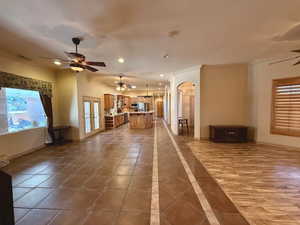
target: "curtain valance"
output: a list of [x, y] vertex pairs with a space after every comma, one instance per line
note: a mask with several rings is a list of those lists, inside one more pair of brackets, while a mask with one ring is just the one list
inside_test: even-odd
[[50, 82], [43, 81], [30, 78], [24, 77], [17, 75], [0, 71], [0, 87], [7, 88], [14, 88], [31, 90], [38, 91], [43, 95], [47, 96], [52, 97], [52, 83]]

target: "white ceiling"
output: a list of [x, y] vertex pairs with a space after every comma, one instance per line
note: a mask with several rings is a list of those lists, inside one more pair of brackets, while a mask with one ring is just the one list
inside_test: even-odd
[[[136, 87], [135, 89], [131, 89], [127, 91], [133, 90], [131, 91], [147, 90], [147, 84], [148, 86], [148, 90], [151, 91], [155, 90], [156, 91], [164, 91], [166, 85], [167, 86], [168, 85], [168, 81], [161, 81], [153, 79], [148, 79], [146, 80], [141, 77], [137, 76], [136, 77], [132, 76], [126, 76], [122, 77], [122, 81], [126, 84], [135, 85]], [[98, 81], [107, 85], [108, 86], [116, 88], [118, 84], [117, 84], [120, 80], [119, 76], [117, 75], [105, 74], [101, 74], [89, 73], [89, 79], [97, 82]]]
[[[288, 51], [294, 48], [300, 48], [300, 16], [300, 0], [294, 0], [285, 1], [279, 0], [251, 0], [246, 1], [228, 0], [119, 0], [28, 0], [24, 1], [16, 0], [0, 0], [0, 48], [17, 54], [21, 54], [41, 63], [40, 56], [57, 57], [65, 57], [62, 51], [73, 51], [73, 46], [70, 39], [75, 36], [83, 36], [85, 40], [80, 47], [80, 51], [87, 56], [89, 60], [104, 60], [108, 65], [106, 69], [101, 69], [100, 73], [125, 73], [147, 79], [160, 79], [159, 74], [171, 72], [201, 64], [221, 64], [253, 61], [253, 60], [271, 57], [283, 57], [289, 55]], [[120, 65], [117, 61], [118, 56], [125, 58], [125, 63]], [[166, 54], [170, 54], [168, 59], [162, 58]]]

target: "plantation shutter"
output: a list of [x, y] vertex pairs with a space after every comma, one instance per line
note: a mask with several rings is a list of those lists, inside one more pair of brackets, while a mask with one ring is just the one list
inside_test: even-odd
[[275, 134], [279, 134], [293, 136], [300, 136], [300, 77], [296, 78], [292, 78], [273, 80], [273, 89], [272, 110], [271, 133]]

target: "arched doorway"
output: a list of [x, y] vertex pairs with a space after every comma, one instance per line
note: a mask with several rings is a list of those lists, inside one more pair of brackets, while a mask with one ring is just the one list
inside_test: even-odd
[[191, 82], [184, 82], [177, 86], [177, 107], [178, 133], [180, 135], [193, 136], [194, 138], [195, 115], [195, 86], [196, 85]]

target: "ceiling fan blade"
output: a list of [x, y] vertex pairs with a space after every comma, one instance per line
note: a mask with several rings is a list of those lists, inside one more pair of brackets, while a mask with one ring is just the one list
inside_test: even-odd
[[286, 59], [277, 61], [270, 63], [268, 64], [271, 65], [276, 64], [288, 61], [295, 59], [300, 58], [300, 56], [294, 56], [296, 57], [291, 57]]
[[83, 65], [84, 68], [92, 72], [95, 72], [99, 70], [95, 68], [87, 65]]
[[88, 61], [84, 63], [88, 64], [86, 65], [97, 66], [102, 67], [106, 67], [106, 64], [103, 62]]
[[77, 57], [75, 55], [74, 53], [64, 51], [66, 52], [63, 52], [70, 58], [72, 59]]
[[298, 50], [293, 50], [290, 52], [299, 53], [300, 53], [300, 49], [296, 49]]
[[300, 61], [299, 61], [294, 64], [293, 65], [295, 66], [300, 64]]

